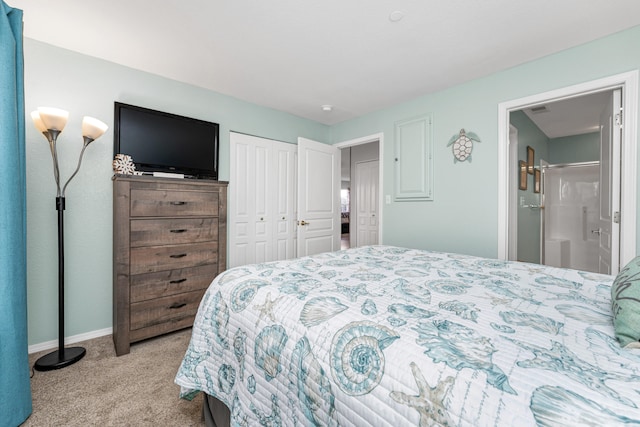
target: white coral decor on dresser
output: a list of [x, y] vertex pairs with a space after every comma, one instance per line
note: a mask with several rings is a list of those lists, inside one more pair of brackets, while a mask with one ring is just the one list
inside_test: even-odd
[[132, 157], [128, 155], [124, 154], [116, 154], [114, 159], [112, 163], [113, 169], [115, 174], [132, 175], [142, 175], [142, 172], [136, 171], [135, 168]]

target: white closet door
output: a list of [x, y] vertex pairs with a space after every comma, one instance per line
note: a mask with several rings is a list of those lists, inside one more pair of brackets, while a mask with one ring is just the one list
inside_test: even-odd
[[267, 141], [257, 141], [254, 143], [255, 161], [253, 164], [254, 170], [249, 170], [249, 175], [253, 176], [253, 190], [246, 197], [253, 197], [255, 201], [255, 216], [254, 221], [255, 243], [255, 248], [254, 252], [255, 258], [252, 262], [260, 263], [261, 262], [271, 261], [272, 246], [273, 224], [272, 209], [270, 205], [274, 202], [269, 193], [273, 185], [271, 177], [272, 157], [272, 153], [270, 145]]
[[230, 132], [230, 168], [228, 229], [229, 249], [228, 266], [233, 267], [246, 264], [293, 258], [296, 254], [296, 169], [297, 149], [295, 145], [258, 137]]
[[273, 142], [274, 163], [275, 162], [273, 169], [276, 176], [270, 196], [274, 202], [274, 218], [275, 226], [273, 259], [277, 260], [290, 259], [296, 257], [296, 177], [297, 147], [292, 144]]
[[230, 151], [229, 210], [228, 222], [229, 242], [229, 267], [271, 260], [273, 223], [271, 203], [273, 199], [269, 196], [269, 188], [273, 185], [270, 176], [272, 156], [269, 141], [264, 139], [231, 132], [230, 137]]

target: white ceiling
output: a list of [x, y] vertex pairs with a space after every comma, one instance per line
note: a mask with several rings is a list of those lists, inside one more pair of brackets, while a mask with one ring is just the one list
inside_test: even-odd
[[[54, 1], [6, 0], [10, 5], [24, 10], [25, 36], [37, 40], [187, 83], [327, 124], [333, 124], [492, 73], [640, 24], [640, 0], [331, 0], [313, 1], [291, 0], [162, 0], [58, 0]], [[389, 17], [398, 11], [404, 18], [394, 23]], [[320, 109], [323, 104], [334, 105], [330, 113]]]
[[535, 108], [544, 107], [544, 110], [534, 110], [531, 108], [527, 108], [522, 111], [551, 139], [588, 133], [599, 132], [600, 116], [606, 107], [612, 91], [608, 90], [562, 100], [540, 104], [535, 106]]

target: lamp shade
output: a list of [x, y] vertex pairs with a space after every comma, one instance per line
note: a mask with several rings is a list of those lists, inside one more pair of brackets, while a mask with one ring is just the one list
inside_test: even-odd
[[40, 116], [40, 115], [39, 111], [35, 110], [35, 111], [31, 112], [31, 117], [37, 130], [42, 133], [47, 132], [47, 129], [45, 125]]
[[83, 137], [89, 138], [93, 140], [97, 139], [105, 133], [108, 127], [105, 123], [95, 118], [84, 115], [82, 125], [82, 133]]
[[39, 107], [37, 111], [38, 111], [40, 118], [44, 124], [47, 130], [53, 130], [62, 131], [64, 128], [67, 122], [69, 114], [67, 111], [61, 109], [48, 107]]

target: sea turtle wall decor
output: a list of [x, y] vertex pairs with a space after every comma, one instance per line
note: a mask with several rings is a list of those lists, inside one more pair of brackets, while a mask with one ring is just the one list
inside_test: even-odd
[[447, 147], [453, 145], [452, 149], [454, 158], [454, 163], [461, 161], [469, 160], [471, 163], [471, 154], [473, 147], [473, 142], [481, 142], [480, 138], [476, 134], [472, 132], [466, 133], [464, 129], [461, 129], [458, 134], [453, 135], [449, 141]]

